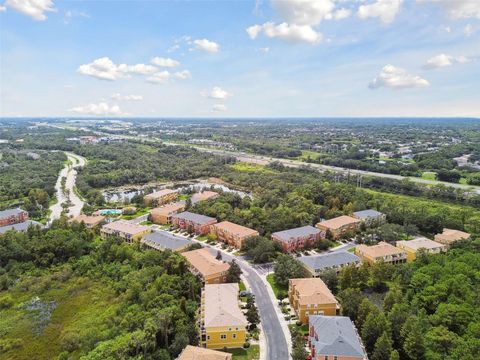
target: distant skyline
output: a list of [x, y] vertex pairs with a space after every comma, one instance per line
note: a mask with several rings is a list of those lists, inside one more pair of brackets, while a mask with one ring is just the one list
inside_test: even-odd
[[411, 117], [480, 117], [480, 0], [346, 0], [220, 1], [94, 1], [0, 0], [0, 116], [71, 117], [99, 116], [178, 117]]

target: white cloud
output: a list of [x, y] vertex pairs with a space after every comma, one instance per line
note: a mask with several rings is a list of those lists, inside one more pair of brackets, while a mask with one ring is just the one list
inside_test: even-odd
[[184, 71], [179, 71], [174, 73], [174, 77], [178, 79], [184, 80], [190, 78], [191, 78], [191, 74], [189, 70], [182, 70]]
[[361, 19], [365, 19], [371, 17], [378, 17], [382, 22], [386, 24], [391, 23], [399, 12], [401, 7], [402, 0], [375, 0], [375, 2], [365, 5], [361, 5], [358, 9], [357, 14]]
[[116, 116], [125, 115], [120, 109], [118, 105], [114, 105], [110, 106], [105, 102], [101, 102], [97, 104], [93, 103], [82, 106], [78, 106], [68, 110], [70, 112], [87, 115], [103, 116], [116, 115]]
[[323, 38], [322, 34], [316, 31], [310, 25], [300, 25], [284, 23], [276, 25], [270, 21], [261, 25], [255, 25], [248, 28], [246, 30], [251, 39], [254, 39], [261, 33], [270, 38], [277, 38], [294, 43], [303, 42], [314, 44], [320, 42]]
[[151, 61], [152, 64], [160, 67], [164, 67], [171, 68], [180, 65], [180, 62], [176, 60], [170, 58], [154, 57]]
[[6, 10], [6, 6], [0, 5], [0, 12], [5, 12]]
[[443, 54], [439, 54], [427, 60], [426, 64], [424, 66], [425, 69], [434, 69], [451, 66], [452, 65], [456, 63], [460, 63], [461, 64], [466, 63], [470, 61], [470, 59], [464, 56], [455, 57], [450, 55]]
[[350, 9], [342, 8], [337, 10], [336, 10], [333, 15], [333, 18], [336, 20], [341, 20], [347, 18], [351, 15], [351, 11]]
[[474, 32], [474, 29], [472, 25], [471, 24], [467, 24], [463, 29], [463, 32], [466, 37], [467, 37], [471, 36]]
[[198, 39], [193, 42], [196, 45], [197, 49], [212, 53], [217, 53], [221, 47], [216, 43], [207, 39]]
[[123, 77], [126, 77], [130, 74], [134, 74], [145, 75], [152, 74], [157, 71], [157, 68], [151, 65], [141, 64], [132, 65], [122, 64], [117, 65], [107, 57], [103, 57], [95, 60], [88, 64], [81, 65], [77, 70], [80, 74], [90, 76], [100, 79], [113, 81]]
[[264, 48], [259, 48], [258, 51], [262, 53], [266, 53], [270, 52], [270, 48], [268, 47], [262, 47]]
[[401, 68], [398, 68], [392, 65], [387, 65], [382, 68], [380, 73], [375, 77], [369, 85], [370, 89], [375, 89], [381, 87], [386, 87], [394, 89], [400, 89], [420, 87], [424, 87], [429, 86], [429, 82], [426, 80], [416, 75], [409, 74], [407, 71]]
[[432, 3], [437, 4], [443, 7], [450, 17], [454, 19], [467, 18], [475, 18], [480, 19], [480, 0], [417, 0], [417, 2], [426, 3]]
[[69, 24], [71, 21], [71, 19], [77, 17], [89, 19], [91, 18], [90, 15], [84, 12], [79, 11], [75, 10], [69, 10], [65, 12], [65, 13], [63, 21], [65, 24]]
[[227, 98], [232, 96], [233, 95], [220, 87], [216, 86], [214, 86], [211, 91], [206, 91], [202, 92], [202, 94], [204, 97], [208, 97], [213, 99], [217, 99], [224, 100]]
[[226, 105], [222, 104], [215, 104], [214, 106], [213, 104], [212, 111], [215, 112], [225, 112], [227, 109]]
[[163, 84], [168, 82], [171, 76], [171, 75], [167, 70], [155, 73], [146, 79], [148, 82], [156, 84]]
[[304, 25], [315, 25], [326, 19], [331, 19], [333, 15], [332, 13], [335, 7], [333, 0], [272, 0], [272, 5], [280, 17], [289, 24]]
[[55, 12], [54, 4], [53, 0], [6, 0], [4, 5], [13, 9], [38, 21], [43, 21], [47, 18], [44, 12]]
[[143, 100], [143, 96], [141, 95], [129, 94], [131, 95], [122, 95], [119, 93], [115, 93], [111, 95], [111, 98], [116, 100], [135, 101], [139, 101]]

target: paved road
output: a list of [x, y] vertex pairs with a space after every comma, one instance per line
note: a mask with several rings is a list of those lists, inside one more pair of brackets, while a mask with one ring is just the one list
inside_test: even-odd
[[[49, 224], [54, 220], [59, 218], [63, 210], [62, 204], [66, 203], [69, 199], [72, 204], [68, 209], [68, 215], [74, 217], [80, 215], [82, 209], [85, 202], [79, 198], [74, 191], [75, 184], [76, 182], [77, 168], [82, 167], [86, 164], [86, 159], [78, 155], [66, 152], [69, 162], [61, 171], [60, 173], [55, 187], [56, 191], [57, 202], [50, 207], [51, 213], [50, 212]], [[66, 185], [67, 193], [64, 193], [61, 186], [62, 177], [66, 177]]]

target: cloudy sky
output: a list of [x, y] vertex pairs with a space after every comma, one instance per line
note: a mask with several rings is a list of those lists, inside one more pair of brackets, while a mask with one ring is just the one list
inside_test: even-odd
[[279, 116], [283, 117], [352, 116], [480, 116], [480, 0], [318, 0], [192, 1], [120, 0], [114, 1], [0, 0], [0, 116], [117, 116], [232, 117]]

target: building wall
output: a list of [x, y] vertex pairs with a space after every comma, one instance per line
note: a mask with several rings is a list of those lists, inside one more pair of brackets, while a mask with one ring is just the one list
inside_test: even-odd
[[24, 211], [23, 211], [18, 214], [7, 217], [0, 218], [0, 226], [6, 226], [24, 222], [29, 219], [28, 218], [28, 213]]
[[[300, 305], [298, 299], [299, 298], [295, 290], [295, 288], [290, 286], [289, 289], [289, 301], [291, 306], [294, 310], [300, 321], [304, 324], [308, 324], [308, 315], [320, 315], [333, 316], [337, 315], [337, 303], [323, 304], [308, 304], [311, 306], [304, 305]], [[317, 307], [314, 306], [317, 305]]]
[[101, 233], [102, 238], [106, 238], [110, 236], [117, 236], [121, 238], [127, 242], [127, 243], [131, 243], [139, 241], [144, 236], [150, 233], [152, 231], [149, 229], [132, 235], [124, 232], [117, 231], [113, 231], [109, 229], [106, 229], [102, 228]]
[[[246, 341], [246, 331], [245, 327], [237, 327], [233, 326], [229, 327], [214, 327], [205, 329], [205, 340], [201, 342], [205, 347], [211, 349], [234, 348], [238, 348], [243, 347], [243, 345]], [[223, 334], [224, 338], [221, 338]]]
[[225, 283], [226, 281], [226, 277], [227, 273], [226, 272], [223, 272], [208, 276], [203, 279], [206, 284], [214, 284]]
[[224, 231], [213, 226], [210, 232], [216, 236], [217, 240], [221, 241], [230, 245], [240, 250], [243, 244], [243, 243], [246, 239], [250, 237], [256, 236], [259, 234], [258, 233], [246, 236], [238, 236], [234, 234], [227, 232]]
[[348, 224], [341, 227], [337, 229], [332, 229], [328, 227], [318, 224], [315, 226], [326, 233], [328, 229], [332, 233], [333, 239], [337, 239], [344, 235], [346, 233], [350, 231], [356, 231], [358, 228], [358, 223], [351, 223], [353, 224]]
[[181, 229], [186, 230], [191, 226], [192, 228], [194, 233], [198, 235], [205, 235], [209, 233], [210, 231], [210, 227], [211, 225], [216, 223], [218, 221], [214, 220], [213, 220], [206, 224], [201, 224], [195, 223], [191, 221], [179, 218], [172, 218], [172, 224], [177, 227]]
[[144, 198], [144, 202], [146, 206], [158, 206], [166, 204], [175, 201], [177, 198], [177, 193], [170, 193], [172, 194], [168, 194], [158, 197], [151, 197], [147, 194]]
[[[407, 262], [413, 262], [416, 258], [417, 251], [414, 250], [407, 247], [403, 247], [400, 245], [396, 245], [407, 253]], [[442, 250], [441, 248], [436, 248], [434, 249], [424, 249], [426, 253], [431, 254], [437, 254], [443, 251]]]
[[293, 239], [292, 238], [290, 242], [285, 242], [281, 240], [281, 239], [274, 235], [271, 236], [272, 240], [275, 241], [280, 242], [284, 250], [284, 251], [289, 252], [295, 251], [303, 248], [308, 245], [312, 245], [318, 240], [321, 238], [321, 233], [317, 233], [319, 234], [312, 234], [307, 236], [299, 237]]

